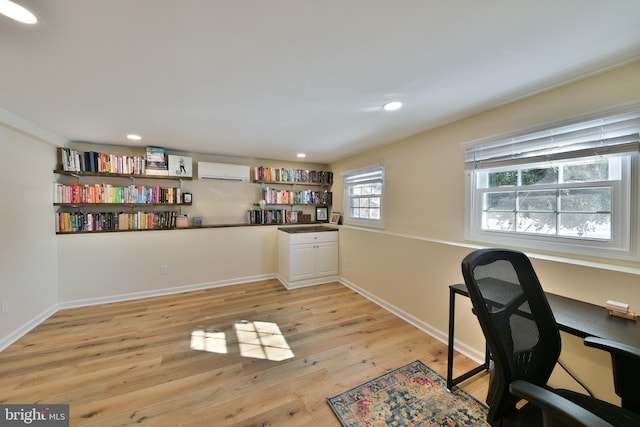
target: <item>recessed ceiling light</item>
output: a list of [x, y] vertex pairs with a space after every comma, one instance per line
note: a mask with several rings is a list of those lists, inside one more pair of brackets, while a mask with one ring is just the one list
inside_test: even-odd
[[136, 134], [128, 134], [127, 137], [128, 139], [138, 141], [142, 139], [142, 137]]
[[37, 19], [34, 14], [25, 8], [11, 1], [7, 0], [0, 0], [0, 13], [10, 18], [25, 24], [33, 24], [37, 23]]
[[297, 156], [299, 158], [305, 158], [306, 156], [306, 154], [304, 153], [298, 153]]
[[402, 107], [402, 103], [398, 101], [394, 101], [386, 103], [381, 107], [385, 110], [388, 111], [392, 111], [400, 109]]

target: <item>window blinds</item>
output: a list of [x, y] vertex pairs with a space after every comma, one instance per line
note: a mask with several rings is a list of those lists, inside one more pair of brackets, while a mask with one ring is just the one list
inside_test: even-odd
[[493, 140], [471, 145], [465, 148], [465, 169], [478, 169], [566, 159], [620, 153], [640, 151], [640, 109], [629, 112], [623, 113], [523, 135], [504, 139]]
[[377, 166], [373, 167], [344, 173], [343, 181], [345, 186], [359, 184], [378, 183], [383, 182], [384, 176], [384, 168], [381, 164]]

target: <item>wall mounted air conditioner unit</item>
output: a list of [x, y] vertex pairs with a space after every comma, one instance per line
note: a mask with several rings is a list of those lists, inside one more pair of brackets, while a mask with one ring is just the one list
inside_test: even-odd
[[209, 179], [218, 180], [235, 181], [248, 182], [250, 177], [250, 167], [245, 165], [238, 165], [217, 163], [205, 162], [198, 162], [198, 179]]

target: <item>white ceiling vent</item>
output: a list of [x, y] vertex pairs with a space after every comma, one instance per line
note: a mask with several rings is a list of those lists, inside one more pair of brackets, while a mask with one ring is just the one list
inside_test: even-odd
[[248, 182], [250, 177], [250, 167], [246, 165], [238, 165], [217, 163], [205, 162], [198, 162], [198, 179], [207, 179], [220, 180], [233, 181]]

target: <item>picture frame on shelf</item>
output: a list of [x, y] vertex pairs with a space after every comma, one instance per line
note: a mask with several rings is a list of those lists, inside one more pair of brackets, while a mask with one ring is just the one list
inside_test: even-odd
[[332, 212], [331, 215], [331, 219], [330, 217], [329, 223], [333, 225], [338, 225], [340, 221], [341, 215], [339, 212]]
[[328, 207], [324, 206], [317, 206], [316, 209], [316, 221], [319, 222], [327, 222], [328, 220]]
[[182, 156], [174, 155], [168, 155], [168, 176], [177, 176], [192, 177], [192, 172], [193, 162], [191, 157]]

